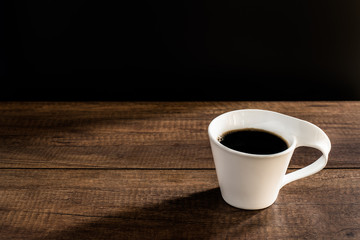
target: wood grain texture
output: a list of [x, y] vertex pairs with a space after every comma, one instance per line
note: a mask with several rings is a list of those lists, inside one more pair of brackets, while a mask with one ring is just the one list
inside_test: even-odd
[[222, 200], [218, 186], [215, 171], [211, 170], [101, 170], [19, 169], [1, 170], [0, 181], [0, 197], [1, 239], [8, 239], [49, 239], [219, 239], [360, 239], [360, 172], [356, 169], [328, 169], [312, 176], [292, 183], [283, 188], [275, 204], [265, 210], [249, 211], [237, 209], [228, 205]]
[[[214, 168], [207, 135], [207, 127], [212, 119], [223, 112], [246, 108], [256, 108], [276, 111], [309, 121], [321, 127], [329, 136], [332, 142], [332, 149], [327, 168], [358, 168], [360, 164], [359, 158], [360, 154], [360, 102], [48, 102], [2, 102], [0, 106], [0, 168], [167, 168], [171, 169], [194, 168]], [[289, 168], [300, 168], [314, 161], [319, 154], [316, 150], [308, 149], [299, 149], [295, 154]]]
[[[0, 239], [214, 239], [360, 239], [360, 147], [360, 102], [48, 102], [1, 102], [0, 110]], [[255, 108], [273, 110], [309, 121], [321, 127], [329, 136], [332, 142], [332, 148], [327, 169], [309, 177], [289, 184], [282, 189], [276, 202], [269, 208], [257, 211], [246, 211], [231, 207], [222, 200], [217, 181], [207, 135], [207, 126], [213, 118], [224, 112], [245, 108]], [[309, 148], [300, 148], [295, 151], [289, 171], [302, 167], [314, 161], [321, 154], [316, 150]]]

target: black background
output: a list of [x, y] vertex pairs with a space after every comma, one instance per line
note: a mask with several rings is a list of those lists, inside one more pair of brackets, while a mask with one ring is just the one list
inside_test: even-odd
[[199, 1], [90, 1], [80, 0], [48, 1], [1, 1], [1, 29], [3, 41], [1, 52], [1, 100], [360, 100], [360, 1], [272, 1], [264, 0], [242, 1], [238, 0], [222, 1], [217, 0]]

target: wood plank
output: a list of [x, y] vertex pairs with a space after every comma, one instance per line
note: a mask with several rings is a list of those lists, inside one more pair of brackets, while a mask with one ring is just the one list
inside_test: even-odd
[[[210, 121], [219, 114], [227, 111], [246, 108], [257, 108], [277, 111], [312, 122], [326, 131], [331, 140], [333, 146], [327, 168], [359, 168], [360, 144], [360, 102], [1, 102], [0, 107], [0, 168], [160, 168], [214, 168], [207, 135], [207, 127]], [[319, 153], [315, 150], [301, 149], [296, 153], [290, 166], [292, 168], [300, 168], [315, 160]]]
[[355, 169], [328, 169], [312, 176], [292, 183], [283, 188], [275, 204], [266, 209], [257, 211], [247, 211], [234, 208], [226, 204], [221, 198], [214, 170], [76, 170], [44, 169], [40, 170], [28, 169], [0, 170], [0, 234], [3, 239], [40, 239], [180, 239], [186, 238], [201, 239], [328, 239], [360, 239], [360, 171]]

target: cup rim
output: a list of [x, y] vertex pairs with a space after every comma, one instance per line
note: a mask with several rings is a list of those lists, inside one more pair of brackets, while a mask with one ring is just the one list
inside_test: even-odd
[[[292, 140], [291, 145], [286, 149], [280, 152], [271, 154], [256, 154], [243, 152], [235, 150], [232, 149], [220, 143], [216, 138], [220, 136], [214, 136], [211, 132], [210, 130], [212, 123], [221, 117], [224, 117], [224, 115], [232, 114], [236, 112], [245, 111], [251, 111], [266, 112], [274, 114], [284, 116], [282, 117], [294, 118], [292, 117], [287, 115], [272, 111], [259, 109], [241, 109], [239, 110], [229, 111], [221, 114], [214, 118], [210, 123], [208, 127], [208, 133], [210, 140], [223, 150], [237, 155], [250, 157], [263, 158], [267, 158], [276, 157], [280, 156], [285, 155], [294, 150], [297, 143], [296, 141], [296, 137], [295, 136], [291, 136]], [[280, 135], [283, 139], [284, 137]], [[301, 119], [296, 119], [299, 120]]]

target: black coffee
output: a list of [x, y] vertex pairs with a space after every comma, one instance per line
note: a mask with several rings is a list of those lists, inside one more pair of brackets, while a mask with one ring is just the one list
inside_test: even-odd
[[277, 135], [273, 133], [267, 131], [256, 129], [241, 129], [237, 130], [233, 130], [225, 133], [219, 138], [220, 143], [234, 150], [246, 153], [255, 154], [273, 154], [281, 152], [288, 148], [287, 142]]

